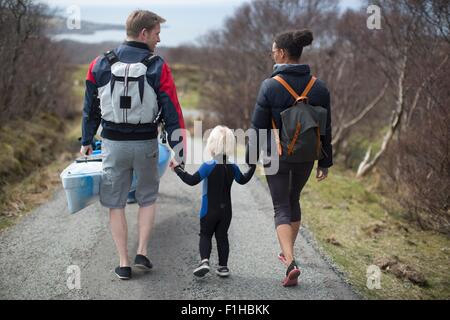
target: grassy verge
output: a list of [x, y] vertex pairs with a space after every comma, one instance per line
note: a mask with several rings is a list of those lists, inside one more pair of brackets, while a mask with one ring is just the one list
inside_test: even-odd
[[72, 67], [73, 71], [72, 75], [73, 87], [73, 92], [75, 96], [80, 100], [77, 101], [81, 101], [84, 97], [85, 89], [85, 82], [86, 76], [89, 66], [88, 64], [82, 64], [80, 65], [73, 65]]
[[[327, 181], [318, 184], [312, 175], [302, 195], [303, 221], [312, 232], [324, 252], [328, 254], [345, 274], [352, 285], [365, 296], [371, 299], [450, 299], [450, 239], [445, 235], [430, 231], [423, 231], [403, 218], [402, 210], [393, 201], [383, 197], [370, 190], [370, 181], [357, 181], [353, 173], [334, 167]], [[395, 259], [403, 266], [400, 271], [394, 272], [394, 265], [383, 271], [381, 277], [381, 289], [371, 291], [367, 287], [367, 268], [371, 265]], [[411, 269], [425, 281], [418, 285], [405, 277]]]
[[[59, 131], [55, 124], [61, 121], [47, 115], [43, 119], [31, 121], [17, 120], [12, 128], [3, 128], [10, 136], [5, 136], [3, 131], [0, 132], [0, 139], [8, 138], [7, 143], [12, 149], [12, 153], [3, 155], [6, 162], [15, 163], [13, 167], [9, 168], [10, 172], [8, 176], [3, 175], [4, 180], [1, 186], [0, 207], [0, 231], [15, 224], [27, 213], [36, 207], [46, 202], [60, 186], [59, 173], [73, 160], [75, 151], [78, 147], [79, 120], [73, 121], [65, 125], [60, 124]], [[43, 137], [50, 140], [42, 140]]]
[[[314, 177], [315, 169], [302, 194], [301, 200], [303, 223], [313, 234], [322, 252], [329, 256], [356, 290], [363, 296], [369, 299], [450, 299], [450, 239], [445, 235], [431, 231], [423, 231], [405, 219], [402, 210], [394, 200], [382, 196], [371, 190], [374, 181], [366, 180], [362, 181], [354, 179], [354, 174], [335, 165], [330, 172], [329, 178], [323, 182], [318, 183]], [[381, 278], [381, 289], [371, 290], [367, 288], [367, 268], [372, 265], [386, 265], [395, 261], [399, 263], [382, 270]], [[425, 283], [417, 284], [406, 278], [413, 272]], [[258, 177], [265, 182], [264, 170], [257, 170]]]
[[[15, 224], [27, 213], [36, 207], [46, 202], [60, 185], [59, 173], [74, 159], [74, 155], [79, 146], [78, 139], [81, 127], [79, 117], [74, 120], [63, 120], [51, 114], [42, 114], [31, 119], [17, 119], [0, 128], [0, 145], [4, 152], [0, 154], [0, 160], [3, 165], [0, 169], [0, 231]], [[81, 104], [84, 93], [84, 81], [88, 65], [73, 66], [73, 91], [77, 104]]]
[[178, 64], [174, 64], [171, 68], [177, 89], [178, 98], [183, 109], [192, 110], [198, 108], [200, 100], [200, 96], [199, 91], [202, 84], [202, 80], [203, 76], [199, 71], [197, 67], [185, 65]]

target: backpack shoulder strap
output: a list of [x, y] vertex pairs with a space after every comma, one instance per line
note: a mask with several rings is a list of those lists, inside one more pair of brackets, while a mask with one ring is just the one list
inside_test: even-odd
[[310, 91], [314, 85], [317, 79], [316, 77], [312, 76], [309, 82], [306, 87], [301, 96], [307, 98], [308, 95]]
[[[162, 123], [163, 125], [162, 129], [163, 131], [163, 141], [165, 141], [165, 134], [166, 134], [164, 126], [165, 126], [165, 124], [163, 120], [161, 122], [162, 114], [162, 108], [160, 104], [158, 104], [158, 112], [153, 122], [153, 123], [157, 124], [158, 123]], [[141, 60], [141, 63], [145, 65], [147, 69], [151, 64], [151, 63], [159, 56], [152, 53], [149, 53], [145, 58]]]
[[297, 103], [301, 101], [309, 99], [307, 97], [307, 96], [312, 88], [317, 79], [313, 76], [308, 83], [305, 89], [300, 96], [297, 93], [282, 77], [277, 75], [278, 76], [272, 77], [281, 84], [294, 98], [296, 102]]
[[278, 76], [273, 77], [273, 79], [274, 79], [280, 83], [294, 98], [296, 102], [300, 101], [300, 97], [297, 93], [282, 77], [277, 75]]
[[152, 54], [154, 53], [152, 53], [148, 55], [140, 62], [143, 64], [148, 68], [153, 60], [159, 56]]
[[109, 52], [104, 53], [105, 58], [106, 58], [110, 65], [111, 66], [116, 63], [120, 61], [116, 54], [113, 50], [107, 51]]

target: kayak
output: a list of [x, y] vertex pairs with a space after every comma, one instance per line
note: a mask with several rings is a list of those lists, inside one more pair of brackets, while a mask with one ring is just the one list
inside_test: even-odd
[[[91, 156], [78, 159], [63, 170], [60, 176], [67, 200], [68, 210], [71, 214], [76, 213], [99, 200], [99, 191], [102, 174], [102, 159], [100, 150], [95, 150]], [[167, 145], [159, 142], [159, 156], [158, 169], [160, 178], [163, 176], [167, 169], [171, 156], [171, 152]], [[133, 181], [133, 186], [135, 185], [135, 181]], [[135, 180], [135, 175], [132, 180]], [[133, 188], [129, 191], [134, 191]]]

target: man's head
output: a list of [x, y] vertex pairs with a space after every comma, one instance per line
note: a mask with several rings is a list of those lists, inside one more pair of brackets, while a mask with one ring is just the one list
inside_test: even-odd
[[154, 13], [149, 11], [143, 10], [136, 10], [131, 13], [128, 18], [126, 24], [127, 39], [133, 41], [143, 42], [149, 46], [150, 50], [154, 51], [157, 44], [161, 41], [159, 36], [161, 28], [160, 29], [160, 24], [165, 22], [166, 20]]

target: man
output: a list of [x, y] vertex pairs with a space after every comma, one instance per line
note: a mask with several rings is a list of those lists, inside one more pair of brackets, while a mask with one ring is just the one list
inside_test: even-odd
[[133, 170], [137, 176], [136, 197], [139, 207], [138, 217], [139, 235], [137, 254], [134, 262], [135, 266], [149, 271], [153, 266], [148, 257], [147, 247], [155, 216], [155, 204], [159, 189], [158, 160], [158, 123], [164, 121], [169, 143], [172, 149], [182, 142], [179, 152], [175, 155], [176, 161], [184, 162], [185, 135], [173, 140], [172, 133], [178, 129], [185, 129], [184, 121], [170, 69], [163, 59], [152, 54], [160, 40], [160, 26], [166, 20], [151, 11], [137, 10], [130, 14], [126, 23], [127, 40], [117, 48], [95, 59], [90, 65], [87, 75], [82, 125], [82, 146], [80, 152], [84, 155], [92, 153], [91, 142], [101, 122], [102, 132], [103, 174], [100, 189], [100, 203], [109, 209], [111, 232], [119, 254], [120, 262], [114, 273], [121, 279], [126, 280], [132, 277], [127, 248], [127, 224], [125, 216], [125, 207], [132, 180]]

